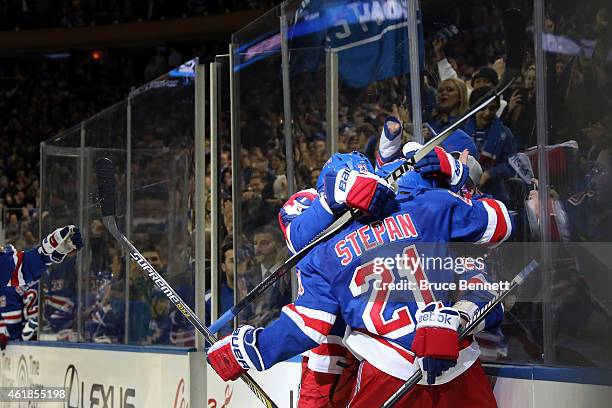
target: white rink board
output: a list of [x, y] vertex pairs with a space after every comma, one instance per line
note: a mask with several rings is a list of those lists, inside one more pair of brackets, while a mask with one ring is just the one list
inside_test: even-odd
[[578, 407], [601, 408], [608, 408], [612, 406], [612, 387], [598, 385], [567, 383], [560, 383], [549, 381], [537, 381], [537, 385], [535, 395], [534, 407]]
[[[612, 408], [612, 387], [599, 385], [581, 384], [568, 382], [535, 380], [495, 377], [494, 392], [499, 408]], [[285, 362], [277, 365], [270, 370], [262, 373], [254, 371], [249, 372], [272, 398], [280, 408], [296, 407], [301, 365], [295, 362]], [[208, 408], [221, 408], [264, 407], [245, 384], [240, 381], [224, 383], [209, 366], [207, 378], [207, 387]]]
[[[119, 346], [67, 346], [10, 344], [0, 357], [0, 386], [35, 387], [42, 384], [48, 387], [71, 387], [70, 403], [39, 403], [30, 407], [53, 408], [83, 408], [96, 407], [119, 408], [155, 407], [182, 408], [246, 408], [263, 406], [242, 381], [224, 383], [208, 366], [206, 379], [196, 379], [204, 364], [204, 353], [197, 353], [157, 351], [141, 352]], [[500, 408], [603, 408], [612, 406], [612, 387], [571, 382], [510, 378], [502, 375], [495, 377], [494, 391]], [[281, 408], [296, 407], [301, 365], [295, 361], [281, 363], [266, 372], [249, 372]], [[23, 406], [18, 404], [0, 403], [0, 408]], [[196, 397], [203, 393], [202, 386], [207, 385], [206, 398]]]
[[[86, 408], [93, 407], [126, 408], [154, 407], [187, 408], [189, 399], [189, 354], [166, 354], [162, 353], [119, 351], [111, 349], [102, 350], [86, 348], [32, 346], [9, 344], [0, 358], [0, 386], [35, 387], [40, 384], [49, 387], [69, 387], [70, 399], [69, 404], [50, 402], [39, 403], [37, 407], [48, 408]], [[0, 403], [0, 407], [27, 406], [27, 403], [19, 404]]]
[[[276, 365], [271, 369], [264, 372], [250, 370], [249, 373], [280, 408], [296, 406], [301, 370], [301, 364], [293, 362], [284, 362]], [[240, 380], [233, 382], [223, 382], [210, 366], [208, 366], [207, 379], [207, 390], [208, 408], [229, 408], [234, 407], [238, 408], [263, 407], [262, 403], [257, 399], [252, 391]]]
[[542, 407], [549, 408], [608, 408], [612, 406], [612, 387], [599, 385], [583, 384], [537, 380], [527, 380], [508, 378], [498, 378], [494, 390], [495, 396], [500, 408], [538, 408]]

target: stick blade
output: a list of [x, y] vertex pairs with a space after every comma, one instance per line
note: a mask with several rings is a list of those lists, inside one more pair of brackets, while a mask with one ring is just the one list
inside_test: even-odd
[[103, 216], [114, 216], [116, 208], [115, 175], [114, 165], [111, 160], [103, 156], [96, 161], [96, 172], [98, 188], [98, 194], [100, 201], [101, 211]]

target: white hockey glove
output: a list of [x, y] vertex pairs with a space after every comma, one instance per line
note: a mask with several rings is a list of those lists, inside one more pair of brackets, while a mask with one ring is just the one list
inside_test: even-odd
[[[472, 320], [479, 310], [479, 306], [472, 302], [464, 300], [460, 300], [453, 305], [453, 308], [458, 311], [462, 320], [462, 325], [464, 326], [471, 320]], [[486, 322], [484, 318], [476, 327], [475, 329], [471, 331], [472, 335], [480, 332], [484, 330]]]
[[61, 263], [69, 252], [79, 250], [84, 246], [79, 228], [73, 225], [68, 225], [57, 229], [43, 239], [38, 251], [43, 255], [49, 257], [52, 262], [57, 263]]

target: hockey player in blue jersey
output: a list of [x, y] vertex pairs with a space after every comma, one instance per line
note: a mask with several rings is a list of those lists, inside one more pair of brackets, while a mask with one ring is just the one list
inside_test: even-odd
[[[8, 340], [31, 340], [32, 336], [32, 326], [37, 325], [36, 321], [38, 312], [38, 282], [35, 282], [30, 285], [16, 286], [5, 286], [0, 288], [0, 339], [3, 334], [9, 339], [1, 339], [0, 346], [4, 340], [4, 346]], [[28, 329], [25, 328], [26, 322], [29, 322]]]
[[40, 246], [29, 250], [20, 251], [8, 244], [0, 253], [0, 278], [3, 282], [0, 291], [0, 346], [4, 347], [9, 339], [17, 339], [21, 338], [30, 339], [37, 324], [35, 320], [27, 324], [28, 320], [35, 319], [38, 311], [38, 282], [41, 276], [52, 263], [61, 263], [67, 255], [82, 248], [83, 244], [79, 229], [73, 225], [69, 225], [57, 229], [44, 238]]
[[[388, 289], [374, 283], [412, 282], [419, 287], [422, 282], [452, 283], [457, 274], [434, 270], [415, 269], [409, 273], [404, 269], [385, 268], [381, 271], [374, 271], [375, 255], [401, 253], [414, 259], [420, 254], [417, 247], [426, 242], [466, 241], [486, 245], [496, 244], [508, 238], [511, 228], [509, 216], [503, 204], [494, 200], [470, 201], [445, 190], [415, 185], [406, 177], [402, 177], [398, 183], [400, 194], [396, 200], [397, 206], [384, 215], [355, 221], [336, 237], [315, 249], [299, 264], [301, 288], [298, 300], [284, 308], [280, 319], [265, 329], [244, 326], [236, 330], [231, 337], [215, 344], [209, 352], [209, 362], [224, 379], [234, 379], [245, 370], [251, 368], [262, 370], [322, 343], [340, 313], [352, 330], [344, 342], [363, 360], [351, 406], [378, 406], [421, 365], [427, 373], [425, 382], [406, 397], [405, 401], [430, 401], [433, 394], [453, 400], [456, 406], [495, 406], [495, 401], [477, 360], [478, 348], [476, 342], [458, 345], [457, 332], [462, 316], [468, 318], [493, 295], [485, 290], [462, 291], [461, 297], [451, 302], [446, 290], [418, 290], [400, 292], [409, 299], [391, 297]], [[484, 326], [489, 327], [499, 323], [502, 310], [488, 316]], [[486, 277], [480, 273], [472, 276], [466, 273], [462, 278], [471, 282], [486, 282]], [[440, 317], [444, 323], [440, 328], [428, 323]], [[278, 338], [285, 339], [279, 345]]]
[[[43, 319], [54, 334], [56, 332], [58, 340], [74, 341], [76, 337], [77, 297], [77, 282], [76, 257], [69, 257], [60, 264], [48, 269], [41, 280], [42, 298], [44, 303], [43, 310]], [[87, 337], [89, 339], [90, 325], [86, 324]]]
[[[409, 152], [419, 147], [412, 143], [408, 143], [402, 146], [402, 140], [401, 136], [402, 130], [401, 122], [396, 117], [387, 117], [385, 123], [384, 130], [380, 137], [378, 153], [376, 157], [378, 167], [383, 166], [401, 157], [403, 152], [405, 157], [409, 156]], [[469, 199], [483, 195], [478, 189], [479, 181], [482, 170], [479, 163], [472, 155], [463, 159], [465, 163], [469, 165], [469, 170], [461, 173], [446, 185], [449, 189]], [[491, 332], [485, 331], [478, 333], [477, 337], [483, 357], [489, 360], [497, 358], [498, 354], [504, 355], [505, 351], [501, 334], [501, 327]], [[468, 153], [477, 154], [475, 144], [467, 134], [461, 130], [457, 130], [446, 140], [442, 144], [447, 151], [451, 151], [455, 154], [469, 155]], [[425, 161], [440, 159], [442, 155], [438, 155], [439, 150], [430, 153], [421, 166], [425, 167]], [[472, 246], [467, 252], [471, 255], [475, 252], [484, 253], [485, 249]], [[477, 266], [483, 271], [487, 269], [485, 264]], [[472, 180], [471, 171], [475, 171], [476, 181]], [[435, 136], [433, 129], [429, 131]], [[466, 183], [469, 179], [470, 183]]]
[[[317, 189], [308, 189], [300, 191], [291, 196], [281, 209], [278, 216], [280, 226], [291, 254], [298, 252], [337, 218], [337, 213], [331, 209], [329, 205], [361, 209], [372, 214], [378, 214], [388, 200], [393, 199], [395, 194], [389, 185], [381, 178], [373, 174], [372, 165], [363, 154], [356, 152], [345, 154], [334, 154], [323, 167], [317, 182]], [[349, 399], [356, 367], [353, 356], [344, 346], [342, 342], [346, 326], [340, 317], [321, 344], [305, 353], [302, 362], [302, 371], [298, 404], [298, 408], [344, 407]], [[352, 181], [348, 189], [361, 192], [361, 194], [347, 194], [341, 203], [328, 201], [324, 193], [324, 183], [326, 178], [334, 180], [339, 177], [339, 171], [347, 169]]]
[[[287, 201], [279, 213], [279, 223], [284, 234], [291, 253], [299, 251], [319, 233], [334, 222], [339, 204], [333, 201], [334, 197], [328, 200], [324, 192], [324, 183], [327, 178], [333, 185], [341, 176], [340, 171], [345, 169], [349, 172], [373, 172], [371, 165], [362, 154], [355, 152], [348, 154], [334, 154], [323, 168], [317, 184], [317, 189], [308, 189], [297, 192]], [[336, 321], [326, 338], [320, 346], [308, 351], [303, 359], [300, 392], [298, 407], [346, 406], [349, 399], [356, 368], [355, 359], [342, 343], [342, 339], [346, 326], [340, 316]], [[369, 205], [349, 201], [347, 205], [353, 208], [366, 207], [368, 213], [377, 215], [387, 201], [394, 196], [388, 189], [388, 184], [379, 178], [370, 175], [365, 181], [377, 187], [368, 191], [377, 191], [379, 195], [371, 200]], [[433, 154], [428, 160], [424, 160], [416, 166], [417, 170], [428, 176], [440, 175], [440, 162], [434, 165], [437, 155]], [[382, 137], [392, 131], [385, 124]], [[414, 144], [408, 148], [419, 149], [420, 145]], [[336, 213], [331, 209], [330, 205], [336, 207]], [[394, 131], [402, 130], [399, 125]], [[454, 162], [451, 167], [456, 167]]]

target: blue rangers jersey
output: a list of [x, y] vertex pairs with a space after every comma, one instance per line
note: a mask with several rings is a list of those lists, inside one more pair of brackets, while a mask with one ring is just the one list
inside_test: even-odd
[[76, 268], [76, 257], [68, 257], [60, 264], [54, 265], [54, 267], [49, 269], [42, 281], [43, 300], [44, 304], [43, 311], [45, 320], [50, 326], [54, 332], [58, 332], [62, 330], [72, 328], [76, 319], [77, 277]]
[[26, 285], [22, 286], [6, 286], [0, 288], [0, 327], [5, 327], [9, 334], [11, 340], [21, 339], [22, 331], [25, 324], [30, 318], [36, 318], [38, 314], [38, 283], [36, 282], [30, 286]]
[[[293, 194], [283, 206], [279, 212], [279, 224], [284, 235], [288, 249], [292, 255], [303, 248], [321, 232], [335, 221], [335, 216], [324, 200], [320, 198], [315, 189], [305, 189]], [[343, 344], [342, 339], [346, 330], [346, 325], [340, 315], [326, 337], [322, 340], [320, 345], [304, 353], [308, 360], [308, 368], [316, 372], [338, 374], [342, 373], [348, 351]], [[304, 288], [298, 287], [298, 295], [302, 292]], [[298, 278], [301, 271], [297, 270]]]
[[46, 271], [51, 262], [49, 257], [39, 252], [38, 247], [24, 251], [18, 251], [11, 245], [6, 245], [0, 253], [0, 286], [23, 286], [35, 281], [39, 280], [42, 273]]
[[49, 257], [40, 253], [37, 248], [24, 251], [19, 251], [11, 245], [6, 245], [0, 253], [0, 279], [4, 282], [0, 287], [0, 328], [6, 328], [11, 339], [20, 339], [23, 326], [28, 319], [37, 316], [38, 310], [38, 287], [37, 282], [42, 274], [46, 271], [51, 262]]
[[[352, 352], [392, 376], [406, 380], [418, 366], [410, 349], [415, 331], [415, 313], [430, 301], [442, 301], [445, 305], [472, 304], [475, 308], [483, 305], [495, 295], [484, 286], [471, 289], [456, 290], [449, 285], [461, 280], [467, 283], [485, 283], [488, 277], [477, 268], [467, 271], [461, 275], [435, 266], [425, 268], [418, 258], [445, 256], [449, 251], [445, 243], [453, 241], [461, 241], [494, 246], [507, 239], [512, 229], [509, 215], [503, 203], [487, 198], [477, 201], [465, 199], [447, 190], [420, 187], [396, 199], [396, 208], [390, 208], [386, 216], [355, 221], [333, 238], [316, 248], [298, 264], [300, 272], [300, 293], [295, 302], [284, 307], [280, 318], [258, 334], [257, 346], [264, 369], [323, 343], [340, 314], [352, 330], [345, 342]], [[448, 382], [469, 368], [480, 355], [477, 343], [470, 341], [464, 343], [456, 366], [436, 379], [437, 384]], [[412, 268], [376, 264], [379, 257], [391, 257], [399, 253], [412, 261]], [[490, 329], [500, 323], [502, 310], [487, 317], [485, 329]], [[416, 290], [393, 290], [391, 284], [404, 285], [415, 284]]]

